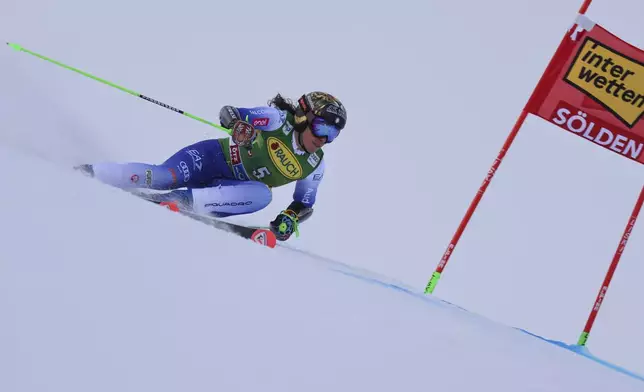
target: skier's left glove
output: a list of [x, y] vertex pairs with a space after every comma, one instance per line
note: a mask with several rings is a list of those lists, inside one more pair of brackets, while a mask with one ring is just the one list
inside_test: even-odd
[[245, 121], [241, 120], [237, 120], [232, 124], [231, 131], [232, 129], [231, 135], [234, 142], [240, 146], [250, 148], [257, 136], [257, 131], [253, 125]]
[[270, 228], [271, 230], [279, 241], [287, 241], [294, 232], [297, 238], [299, 236], [298, 223], [299, 220], [297, 215], [294, 211], [290, 210], [284, 210], [272, 221], [270, 223]]

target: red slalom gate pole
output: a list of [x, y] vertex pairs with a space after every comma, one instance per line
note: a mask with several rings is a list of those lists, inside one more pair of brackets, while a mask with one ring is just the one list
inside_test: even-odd
[[581, 7], [579, 11], [579, 14], [585, 14], [587, 11], [592, 1], [593, 0], [585, 0]]
[[[425, 289], [425, 294], [432, 294], [452, 254], [481, 200], [490, 183], [501, 164], [506, 154], [512, 145], [517, 135], [529, 113], [527, 108], [536, 97], [538, 88], [545, 79], [549, 78], [548, 72], [558, 59], [554, 54], [532, 93], [505, 142], [488, 172], [483, 182], [465, 214], [445, 252], [442, 257], [435, 271], [432, 275]], [[585, 0], [578, 13], [584, 15], [593, 0]], [[556, 54], [563, 47], [567, 39], [565, 35], [555, 53]]]
[[644, 187], [643, 187], [632, 214], [627, 225], [606, 275], [598, 294], [583, 331], [581, 334], [577, 344], [581, 346], [585, 346], [591, 330], [607, 292], [610, 283], [627, 244], [640, 212], [644, 203]]
[[503, 146], [478, 191], [470, 205], [465, 215], [451, 241], [439, 264], [428, 283], [425, 290], [425, 294], [432, 294], [443, 271], [448, 262], [451, 255], [458, 242], [491, 181], [512, 144], [527, 116], [528, 112], [524, 109], [521, 113], [511, 132], [508, 136]]

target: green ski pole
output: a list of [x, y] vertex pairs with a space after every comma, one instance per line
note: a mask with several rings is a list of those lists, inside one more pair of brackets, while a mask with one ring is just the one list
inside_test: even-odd
[[80, 70], [69, 66], [29, 50], [15, 43], [6, 43], [12, 48], [17, 51], [23, 52], [34, 56], [59, 66], [78, 73], [82, 75], [115, 88], [127, 93], [158, 105], [165, 108], [206, 124], [223, 131], [230, 135], [231, 131], [221, 126], [184, 111], [161, 102], [129, 89], [123, 87]]

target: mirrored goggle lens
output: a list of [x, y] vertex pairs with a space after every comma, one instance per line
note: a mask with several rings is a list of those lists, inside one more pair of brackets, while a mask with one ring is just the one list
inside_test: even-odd
[[331, 142], [339, 135], [340, 131], [337, 127], [327, 124], [322, 118], [316, 117], [311, 123], [311, 129], [314, 135], [318, 137], [327, 137], [327, 143]]

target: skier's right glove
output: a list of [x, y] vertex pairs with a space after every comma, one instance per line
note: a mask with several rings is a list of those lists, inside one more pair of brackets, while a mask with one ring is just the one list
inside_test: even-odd
[[297, 215], [294, 211], [290, 210], [285, 210], [280, 213], [274, 220], [270, 222], [270, 228], [271, 230], [279, 241], [287, 241], [294, 232], [299, 237], [298, 222], [299, 220]]
[[238, 145], [243, 147], [250, 148], [252, 144], [257, 136], [257, 131], [254, 126], [247, 122], [243, 120], [235, 120], [231, 127], [231, 135], [234, 142]]

